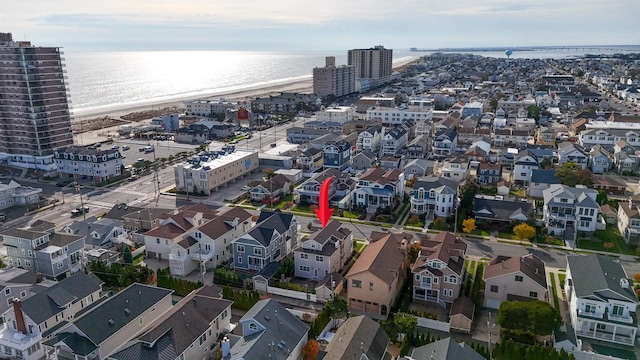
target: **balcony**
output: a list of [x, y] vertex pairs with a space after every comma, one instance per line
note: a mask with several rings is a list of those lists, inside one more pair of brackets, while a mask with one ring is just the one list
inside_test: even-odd
[[191, 259], [197, 261], [202, 261], [202, 262], [211, 260], [214, 256], [214, 252], [210, 250], [201, 250], [199, 251], [192, 251], [190, 254]]
[[600, 340], [622, 344], [627, 345], [633, 345], [633, 339], [627, 336], [609, 333], [603, 332], [595, 332], [591, 330], [576, 330], [576, 335], [579, 336], [591, 338]]
[[0, 343], [9, 347], [24, 351], [28, 348], [37, 343], [42, 339], [40, 335], [26, 334], [26, 335], [18, 332], [4, 324], [0, 329]]

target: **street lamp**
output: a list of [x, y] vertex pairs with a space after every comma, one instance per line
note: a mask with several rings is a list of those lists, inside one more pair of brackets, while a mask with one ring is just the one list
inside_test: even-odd
[[75, 188], [77, 192], [78, 191], [80, 197], [82, 214], [83, 214], [83, 220], [86, 220], [86, 214], [82, 196], [81, 187], [76, 180], [75, 184]]

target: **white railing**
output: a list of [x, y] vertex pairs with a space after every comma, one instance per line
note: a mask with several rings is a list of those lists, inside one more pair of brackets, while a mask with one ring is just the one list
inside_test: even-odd
[[620, 322], [631, 323], [633, 322], [632, 318], [629, 316], [622, 316], [609, 314], [608, 317], [611, 320]]
[[613, 334], [606, 333], [600, 332], [595, 332], [595, 333], [591, 330], [586, 331], [582, 330], [576, 330], [576, 335], [581, 336], [602, 340], [624, 344], [632, 345], [634, 340], [627, 336], [623, 336], [617, 335], [613, 336]]

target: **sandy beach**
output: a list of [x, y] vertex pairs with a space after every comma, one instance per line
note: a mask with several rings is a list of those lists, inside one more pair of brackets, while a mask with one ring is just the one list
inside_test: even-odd
[[[184, 102], [199, 99], [216, 99], [220, 98], [235, 99], [253, 98], [281, 92], [290, 92], [311, 93], [313, 84], [312, 78], [310, 75], [301, 79], [289, 80], [284, 80], [278, 83], [264, 84], [259, 84], [238, 90], [220, 90], [205, 94], [200, 94], [196, 96], [176, 96], [169, 99], [162, 99], [145, 101], [138, 105], [134, 104], [115, 104], [99, 109], [84, 109], [73, 110], [73, 119], [77, 121], [90, 119], [105, 116], [117, 118], [128, 114], [150, 110], [155, 110], [172, 107], [184, 108]], [[402, 67], [418, 59], [420, 56], [402, 58], [393, 62], [394, 70]]]

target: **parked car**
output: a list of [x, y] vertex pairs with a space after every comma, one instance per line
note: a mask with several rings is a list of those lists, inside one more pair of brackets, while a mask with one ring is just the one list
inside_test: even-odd
[[110, 148], [112, 149], [116, 150], [114, 149], [119, 149], [119, 146], [118, 145], [114, 145]]
[[81, 215], [89, 212], [89, 208], [88, 207], [85, 207], [81, 208], [76, 208], [76, 209], [71, 211], [71, 215], [72, 217]]
[[140, 152], [145, 152], [145, 148], [147, 147], [141, 147], [137, 150]]
[[251, 189], [251, 187], [247, 185], [245, 185], [241, 187], [242, 192], [243, 191], [247, 191]]
[[129, 146], [125, 145], [122, 147], [123, 152], [124, 151], [128, 150], [131, 148]]

